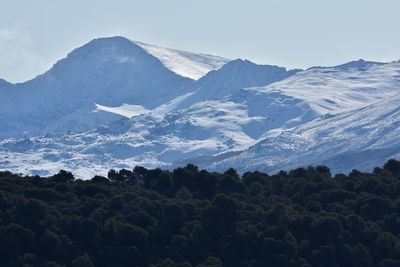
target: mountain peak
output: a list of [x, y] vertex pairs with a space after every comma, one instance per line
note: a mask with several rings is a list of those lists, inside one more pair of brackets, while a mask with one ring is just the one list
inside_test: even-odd
[[255, 71], [258, 72], [260, 71], [267, 72], [270, 74], [276, 72], [287, 72], [291, 75], [303, 70], [299, 69], [288, 70], [284, 67], [280, 67], [275, 65], [260, 65], [253, 62], [247, 59], [242, 59], [238, 58], [238, 59], [233, 60], [224, 65], [219, 71], [231, 71], [235, 69], [237, 69], [242, 72], [242, 71], [247, 72], [251, 72]]
[[[257, 86], [261, 86], [266, 85], [274, 81], [277, 81], [287, 77], [287, 73], [292, 72], [286, 70], [286, 68], [273, 65], [259, 65], [250, 61], [246, 59], [236, 59], [229, 62], [223, 66], [218, 70], [213, 71], [208, 74], [198, 81], [206, 80], [213, 76], [222, 76], [226, 81], [227, 75], [230, 76], [229, 80], [234, 80], [236, 85], [239, 82], [241, 88], [245, 84], [240, 84], [243, 78], [254, 85], [248, 85], [248, 87]], [[293, 74], [300, 70], [296, 70]]]
[[333, 67], [336, 68], [343, 69], [356, 68], [360, 68], [365, 67], [371, 65], [381, 65], [386, 64], [381, 62], [367, 61], [362, 59], [358, 59], [360, 60], [351, 61], [344, 64], [338, 65]]
[[363, 68], [372, 65], [383, 65], [387, 63], [371, 61], [367, 61], [363, 59], [358, 59], [360, 60], [356, 60], [352, 61], [342, 64], [334, 66], [322, 67], [324, 66], [317, 66], [311, 67], [307, 70], [316, 69], [325, 69], [332, 68], [345, 70], [353, 68]]
[[68, 54], [68, 57], [72, 57], [91, 54], [92, 53], [102, 54], [106, 58], [112, 56], [116, 56], [118, 61], [118, 54], [128, 51], [132, 52], [134, 49], [136, 52], [136, 56], [146, 54], [153, 57], [158, 60], [169, 70], [181, 76], [195, 80], [200, 78], [210, 71], [218, 69], [231, 60], [213, 55], [204, 54], [200, 54], [168, 48], [136, 41], [120, 36], [114, 36], [112, 37], [104, 37], [94, 39], [85, 45], [74, 50]]
[[[145, 106], [147, 108], [153, 108], [185, 92], [183, 88], [191, 84], [192, 80], [180, 76], [164, 66], [161, 61], [136, 44], [125, 38], [117, 36], [118, 37], [101, 38], [95, 39], [69, 53], [66, 58], [60, 60], [47, 72], [27, 82], [17, 85], [16, 91], [19, 95], [17, 104], [23, 108], [20, 113], [27, 111], [31, 116], [42, 117], [48, 116], [49, 110], [54, 109], [58, 111], [52, 113], [53, 119], [58, 119], [65, 115], [81, 109], [91, 109], [96, 104], [111, 106], [118, 106], [126, 103]], [[32, 99], [37, 99], [37, 103], [41, 103], [38, 108], [32, 108], [33, 112], [24, 107], [33, 107]], [[0, 104], [10, 102], [7, 98], [3, 98]], [[29, 118], [26, 114], [20, 115]], [[10, 113], [14, 111], [9, 108]]]
[[187, 99], [185, 105], [191, 101], [197, 101], [217, 99], [230, 95], [244, 88], [265, 86], [284, 79], [296, 73], [296, 71], [287, 71], [285, 68], [271, 65], [258, 65], [248, 60], [238, 59], [229, 62], [217, 70], [211, 71], [204, 76], [195, 83], [193, 85], [195, 93], [191, 97]]
[[95, 38], [88, 42], [88, 44], [95, 43], [105, 44], [106, 43], [122, 43], [131, 42], [128, 38], [121, 36], [112, 36], [108, 37], [103, 37]]
[[[146, 56], [147, 52], [139, 46], [128, 39], [120, 36], [113, 37], [109, 37], [97, 38], [92, 40], [86, 44], [80, 47], [75, 49], [67, 55], [67, 58], [86, 57], [95, 57], [100, 60], [111, 59], [115, 58], [118, 62], [118, 58], [122, 56], [139, 56], [146, 57]], [[150, 58], [149, 55], [146, 58]]]
[[243, 59], [239, 58], [234, 60], [233, 60], [225, 64], [222, 68], [236, 67], [243, 66], [254, 66], [258, 65], [246, 59]]

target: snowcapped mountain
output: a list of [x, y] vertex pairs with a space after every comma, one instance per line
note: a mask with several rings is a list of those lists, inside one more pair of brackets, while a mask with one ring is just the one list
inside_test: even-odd
[[110, 168], [131, 168], [136, 165], [171, 168], [189, 163], [197, 164], [202, 168], [221, 171], [233, 167], [242, 172], [259, 169], [268, 172], [312, 164], [327, 164], [335, 172], [346, 172], [355, 167], [361, 170], [369, 170], [391, 157], [398, 157], [399, 140], [400, 62], [382, 63], [359, 60], [332, 67], [314, 67], [307, 70], [287, 70], [279, 66], [258, 65], [246, 60], [229, 60], [214, 56], [179, 51], [133, 41], [120, 37], [96, 39], [70, 53], [66, 58], [59, 61], [47, 72], [28, 82], [14, 85], [0, 79], [0, 168], [22, 173], [49, 175], [61, 169], [73, 170], [75, 176], [88, 179], [95, 174], [105, 175]]
[[[0, 80], [0, 114], [2, 114], [1, 122], [8, 126], [0, 128], [0, 137], [11, 137], [32, 132], [39, 133], [89, 130], [104, 123], [118, 118], [113, 115], [96, 112], [96, 104], [114, 107], [127, 103], [148, 108], [154, 108], [186, 92], [185, 88], [195, 81], [181, 76], [166, 67], [160, 59], [154, 56], [135, 43], [123, 37], [113, 37], [96, 39], [81, 47], [74, 50], [65, 58], [56, 63], [49, 71], [25, 83], [17, 84], [11, 89], [12, 85]], [[187, 58], [192, 64], [188, 66], [186, 70], [191, 71], [191, 67], [198, 71], [197, 61], [206, 58], [201, 65], [203, 70], [212, 69], [219, 66], [228, 60], [216, 57], [214, 61], [212, 56], [201, 56], [197, 58], [189, 53], [173, 50], [178, 56], [178, 61]], [[162, 59], [166, 65], [176, 65], [172, 54], [168, 60]]]
[[187, 107], [192, 104], [207, 100], [214, 100], [223, 98], [231, 95], [244, 88], [267, 85], [284, 79], [298, 72], [300, 70], [294, 70], [288, 71], [284, 68], [276, 66], [266, 65], [258, 65], [247, 60], [238, 59], [229, 62], [219, 69], [211, 71], [194, 83], [190, 90], [194, 93], [176, 106], [179, 108]]
[[[329, 68], [313, 68], [266, 87], [250, 89], [268, 95], [268, 91], [281, 94], [274, 97], [275, 101], [283, 96], [292, 97], [301, 103], [306, 104], [307, 116], [299, 122], [300, 117], [290, 120], [297, 122], [298, 126], [290, 125], [278, 126], [265, 132], [258, 140], [244, 149], [236, 149], [211, 156], [204, 156], [176, 162], [175, 166], [190, 162], [212, 170], [220, 170], [235, 166], [242, 172], [255, 169], [270, 172], [304, 166], [322, 164], [330, 166], [333, 172], [348, 172], [353, 168], [368, 170], [384, 163], [388, 158], [399, 158], [400, 114], [399, 110], [400, 92], [400, 66], [399, 62], [384, 64], [371, 64], [366, 68], [357, 66], [343, 69], [335, 67]], [[288, 105], [284, 105], [283, 110], [289, 111]], [[294, 115], [302, 113], [295, 110]]]

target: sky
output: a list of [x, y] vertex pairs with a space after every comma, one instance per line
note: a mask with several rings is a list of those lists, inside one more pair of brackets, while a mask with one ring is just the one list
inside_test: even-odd
[[257, 0], [204, 0], [200, 1], [184, 0], [148, 0], [144, 1], [128, 0], [81, 0], [0, 0], [0, 77], [11, 82], [22, 82], [33, 78], [49, 69], [58, 60], [65, 57], [69, 52], [95, 38], [120, 35], [133, 40], [189, 51], [213, 54], [233, 59], [239, 58], [248, 59], [259, 64], [270, 64], [293, 68], [307, 68], [313, 66], [330, 66], [360, 59], [389, 62], [400, 59], [400, 0], [394, 0]]

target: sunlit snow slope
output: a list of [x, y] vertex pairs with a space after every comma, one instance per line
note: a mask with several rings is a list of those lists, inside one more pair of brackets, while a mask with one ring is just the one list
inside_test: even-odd
[[140, 46], [152, 55], [156, 57], [168, 68], [181, 76], [190, 78], [196, 80], [200, 78], [210, 71], [218, 69], [231, 60], [213, 55], [203, 54], [198, 54], [174, 49], [166, 48], [154, 45], [147, 44], [140, 42], [135, 41], [133, 42]]
[[303, 166], [324, 164], [330, 166], [333, 172], [348, 172], [353, 168], [361, 170], [371, 170], [374, 166], [383, 165], [388, 158], [400, 158], [400, 93], [389, 98], [356, 110], [348, 111], [332, 117], [326, 118], [322, 117], [296, 127], [288, 129], [278, 129], [268, 132], [256, 143], [248, 148], [232, 153], [223, 153], [217, 156], [197, 158], [190, 161], [201, 166], [206, 166], [210, 169], [224, 169], [230, 166], [239, 166], [239, 172], [254, 169], [271, 172]]

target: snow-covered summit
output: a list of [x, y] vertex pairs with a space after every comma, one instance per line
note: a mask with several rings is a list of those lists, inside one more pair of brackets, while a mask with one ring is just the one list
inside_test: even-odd
[[368, 61], [361, 59], [353, 61], [352, 61], [342, 64], [334, 66], [328, 66], [330, 67], [324, 66], [315, 66], [308, 69], [324, 68], [326, 69], [330, 68], [339, 69], [345, 70], [353, 68], [364, 68], [371, 65], [382, 65], [387, 64], [382, 62]]
[[112, 37], [95, 39], [69, 53], [66, 58], [60, 60], [48, 71], [29, 81], [15, 85], [11, 90], [3, 89], [2, 96], [0, 100], [0, 112], [3, 123], [8, 126], [0, 129], [0, 137], [11, 136], [50, 129], [58, 129], [62, 131], [87, 130], [110, 119], [107, 115], [93, 114], [97, 104], [108, 106], [119, 106], [125, 103], [141, 105], [147, 108], [153, 108], [186, 92], [185, 88], [192, 84], [193, 80], [181, 76], [165, 67], [159, 59], [148, 53], [141, 47], [123, 37]]
[[283, 80], [300, 71], [301, 70], [293, 70], [287, 71], [285, 68], [271, 65], [258, 65], [248, 60], [237, 59], [227, 63], [219, 69], [211, 71], [194, 83], [189, 90], [194, 92], [192, 95], [184, 99], [177, 107], [178, 108], [188, 107], [190, 105], [201, 101], [221, 99], [236, 93], [240, 90], [245, 88], [270, 85], [269, 84]]
[[217, 56], [205, 54], [200, 54], [168, 48], [158, 46], [135, 41], [132, 41], [140, 46], [152, 55], [156, 57], [168, 68], [181, 76], [186, 77], [197, 80], [203, 76], [210, 71], [218, 69], [231, 60]]
[[172, 90], [177, 92], [183, 86], [192, 82], [187, 78], [183, 78], [166, 68], [159, 59], [149, 54], [139, 46], [123, 37], [113, 37], [95, 39], [85, 45], [74, 50], [65, 58], [57, 62], [50, 70], [34, 79], [23, 84], [22, 88], [37, 88], [33, 90], [47, 90], [50, 95], [67, 95], [71, 97], [77, 96], [82, 100], [86, 99], [108, 105], [119, 105], [122, 99], [139, 104], [145, 104], [151, 100], [170, 95]]
[[202, 93], [211, 95], [208, 97], [219, 98], [228, 95], [234, 92], [238, 89], [249, 87], [264, 86], [284, 79], [301, 70], [293, 70], [287, 71], [285, 68], [271, 65], [258, 65], [248, 60], [236, 59], [224, 65], [221, 69], [212, 71], [203, 77], [196, 83], [196, 87], [200, 88]]

